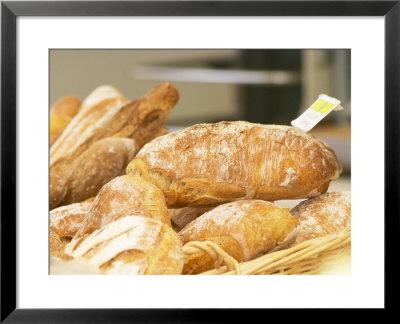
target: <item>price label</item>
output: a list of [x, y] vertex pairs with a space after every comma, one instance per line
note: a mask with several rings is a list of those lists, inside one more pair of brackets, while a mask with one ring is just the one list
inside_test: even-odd
[[291, 122], [292, 126], [300, 129], [306, 132], [310, 130], [322, 120], [326, 116], [333, 110], [341, 110], [344, 108], [339, 104], [341, 103], [337, 98], [330, 97], [322, 93], [315, 102], [301, 115], [296, 119]]

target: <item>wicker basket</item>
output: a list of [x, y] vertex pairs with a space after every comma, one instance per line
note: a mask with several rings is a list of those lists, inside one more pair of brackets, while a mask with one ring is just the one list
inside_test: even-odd
[[282, 275], [297, 274], [318, 274], [329, 264], [333, 263], [340, 258], [344, 256], [349, 256], [351, 252], [351, 229], [349, 227], [341, 231], [326, 236], [305, 241], [290, 248], [270, 253], [250, 261], [239, 263], [232, 257], [214, 243], [209, 241], [195, 242], [188, 242], [183, 248], [184, 255], [189, 255], [200, 250], [204, 251], [210, 255], [215, 261], [215, 269], [201, 273], [204, 275], [233, 275], [237, 274], [256, 275], [277, 274]]

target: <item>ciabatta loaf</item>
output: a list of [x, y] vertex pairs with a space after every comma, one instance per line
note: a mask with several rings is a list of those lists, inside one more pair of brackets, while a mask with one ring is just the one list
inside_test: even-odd
[[348, 190], [344, 192], [328, 192], [319, 196], [302, 202], [291, 210], [291, 214], [300, 221], [300, 231], [293, 243], [295, 245], [306, 240], [324, 236], [344, 229], [351, 225], [351, 194]]
[[107, 98], [94, 105], [80, 111], [69, 124], [60, 137], [51, 148], [50, 153], [50, 210], [60, 206], [82, 201], [96, 195], [99, 189], [106, 183], [115, 177], [124, 174], [126, 166], [140, 148], [155, 137], [165, 134], [164, 123], [168, 116], [170, 111], [178, 99], [178, 91], [171, 83], [163, 83], [155, 88], [142, 98], [130, 103], [124, 98], [119, 97]]
[[[183, 244], [193, 241], [211, 241], [215, 243], [233, 257], [239, 262], [248, 261], [271, 251], [286, 247], [293, 241], [297, 234], [299, 229], [299, 221], [291, 215], [288, 208], [281, 208], [269, 202], [258, 200], [241, 200], [218, 206], [210, 211], [205, 213], [187, 225], [179, 232], [179, 236]], [[199, 252], [185, 257], [185, 261], [183, 273], [188, 274], [194, 274], [203, 272], [215, 268], [214, 262], [208, 254], [204, 252]]]
[[81, 225], [79, 229], [75, 234], [74, 239], [79, 238], [86, 234], [89, 234], [105, 225], [127, 215], [135, 215], [155, 219], [171, 226], [170, 218], [162, 192], [151, 183], [143, 179], [129, 175], [123, 175], [115, 178], [102, 187], [92, 203], [91, 207]]
[[270, 201], [285, 199], [297, 199], [317, 196], [327, 191], [330, 181], [337, 178], [342, 170], [341, 166], [333, 150], [323, 141], [311, 135], [292, 127], [284, 126], [254, 124], [248, 122], [239, 121], [235, 122], [222, 122], [214, 124], [200, 124], [157, 138], [143, 147], [127, 168], [127, 173], [137, 174], [148, 179], [163, 191], [169, 208], [176, 208], [190, 206], [210, 206], [236, 200], [249, 199], [260, 199]]
[[134, 215], [129, 215], [110, 223], [99, 229], [78, 239], [73, 239], [65, 248], [64, 252], [69, 255], [75, 258], [85, 258], [93, 265], [100, 269], [101, 273], [108, 274], [181, 274], [183, 265], [183, 256], [181, 243], [177, 234], [173, 231], [171, 227], [159, 221]]
[[59, 99], [50, 109], [49, 123], [50, 129], [49, 133], [50, 137], [49, 145], [52, 146], [53, 144], [62, 133], [72, 119], [78, 112], [81, 105], [80, 99], [75, 96], [69, 95], [70, 96], [65, 96]]

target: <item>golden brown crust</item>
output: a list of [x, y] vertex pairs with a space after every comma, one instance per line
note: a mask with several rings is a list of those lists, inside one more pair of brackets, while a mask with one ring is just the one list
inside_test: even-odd
[[350, 192], [328, 192], [319, 196], [302, 202], [291, 210], [292, 215], [300, 221], [300, 231], [293, 244], [293, 246], [307, 240], [323, 236], [342, 230], [351, 225], [351, 196]]
[[107, 274], [181, 274], [183, 265], [183, 258], [182, 247], [178, 235], [173, 231], [171, 227], [153, 219], [141, 217], [136, 215], [128, 215], [106, 225], [90, 234], [87, 234], [78, 239], [74, 239], [65, 247], [65, 253], [75, 258], [85, 258], [93, 265], [99, 268], [102, 273]]
[[322, 141], [293, 127], [255, 124], [240, 121], [236, 122], [222, 122], [214, 124], [200, 124], [160, 137], [145, 145], [128, 166], [127, 173], [138, 174], [150, 180], [163, 191], [169, 208], [176, 208], [188, 206], [213, 206], [230, 201], [246, 199], [260, 199], [270, 201], [285, 199], [296, 199], [316, 196], [326, 191], [331, 180], [337, 178], [342, 170], [334, 152]]
[[123, 94], [117, 89], [116, 88], [109, 85], [100, 85], [91, 92], [83, 101], [80, 110], [84, 111], [97, 104], [105, 99], [114, 98], [125, 98]]
[[50, 211], [50, 230], [54, 232], [61, 237], [72, 238], [77, 232], [82, 225], [84, 220], [87, 216], [93, 204], [93, 200], [91, 199], [80, 203], [76, 203], [56, 208]]
[[96, 195], [102, 186], [112, 179], [123, 174], [125, 167], [136, 153], [137, 149], [133, 140], [128, 138], [106, 138], [96, 142], [80, 155], [73, 159], [63, 159], [58, 161], [51, 167], [50, 174], [50, 209], [54, 209], [58, 206], [62, 206], [85, 200]]
[[82, 201], [97, 194], [98, 190], [106, 183], [114, 177], [125, 174], [125, 169], [127, 164], [141, 147], [156, 136], [165, 133], [163, 126], [170, 111], [178, 99], [178, 91], [171, 83], [163, 83], [155, 88], [142, 98], [130, 103], [124, 98], [119, 97], [107, 98], [92, 106], [80, 111], [50, 150], [50, 208], [52, 209], [58, 206]]
[[[179, 236], [183, 244], [192, 241], [199, 241], [210, 240], [217, 244], [239, 262], [248, 261], [273, 250], [285, 247], [292, 242], [297, 234], [299, 225], [299, 221], [292, 216], [287, 208], [281, 208], [269, 202], [258, 200], [241, 200], [221, 205], [204, 214], [193, 221], [186, 226], [179, 232]], [[211, 258], [205, 253], [199, 253], [185, 259], [184, 273], [198, 273], [214, 268]]]
[[70, 95], [60, 98], [50, 109], [50, 117], [49, 121], [50, 127], [50, 145], [51, 147], [64, 130], [72, 119], [78, 112], [81, 104], [80, 99], [74, 96]]
[[129, 175], [126, 175], [115, 178], [102, 187], [94, 200], [91, 204], [91, 208], [74, 238], [76, 239], [92, 232], [118, 219], [127, 215], [135, 215], [155, 219], [171, 226], [170, 218], [166, 206], [164, 197], [159, 189], [149, 182], [143, 179]]

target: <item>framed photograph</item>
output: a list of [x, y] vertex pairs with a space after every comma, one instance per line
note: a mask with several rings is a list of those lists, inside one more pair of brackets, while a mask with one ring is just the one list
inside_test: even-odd
[[[396, 280], [389, 264], [394, 254], [389, 253], [399, 232], [398, 218], [400, 71], [400, 2], [396, 1], [31, 1], [1, 1], [1, 320], [7, 323], [42, 322], [178, 322], [210, 321], [221, 322], [240, 311], [253, 312], [275, 309], [331, 308], [336, 309], [361, 308], [391, 309], [393, 302], [388, 296]], [[164, 236], [158, 242], [145, 236], [156, 229]], [[272, 231], [268, 214], [279, 224]], [[151, 216], [144, 213], [151, 207]]]

